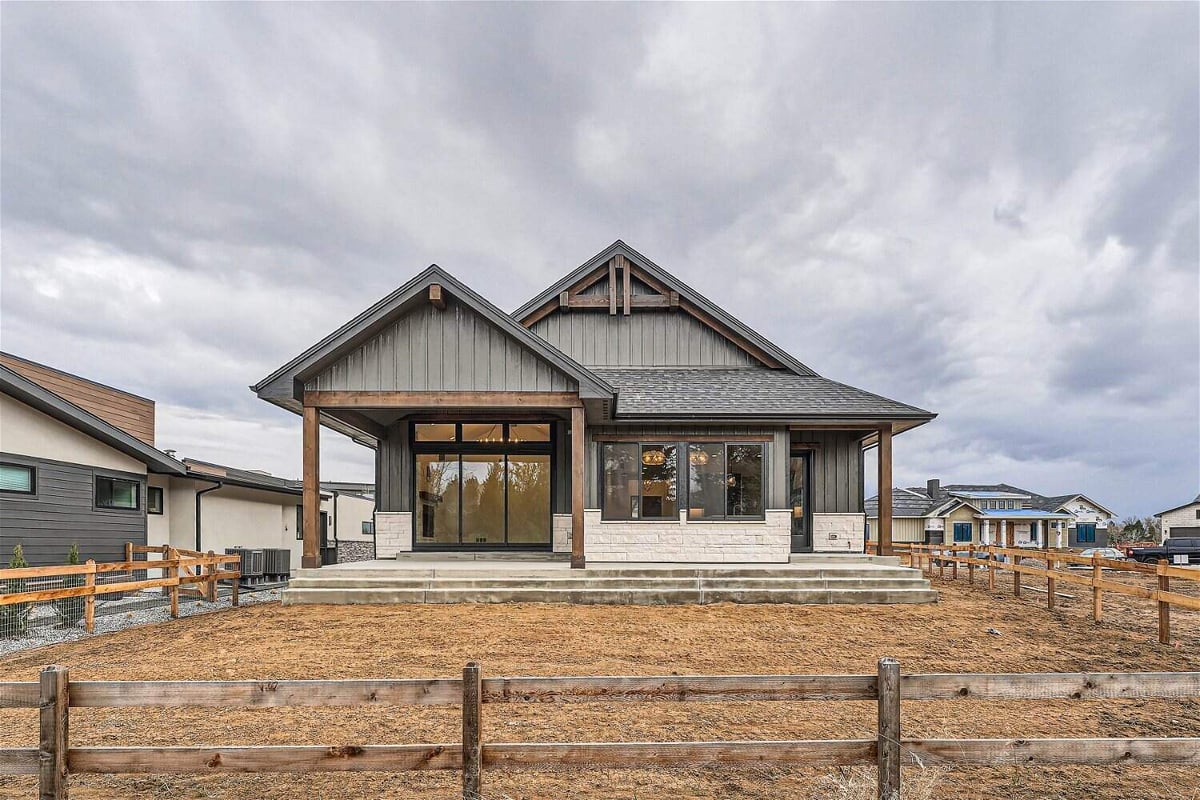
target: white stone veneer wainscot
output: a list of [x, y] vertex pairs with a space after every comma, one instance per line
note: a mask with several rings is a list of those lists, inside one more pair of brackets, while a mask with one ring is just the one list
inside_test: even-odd
[[378, 512], [374, 513], [374, 520], [376, 543], [376, 558], [394, 558], [399, 552], [407, 552], [412, 550], [412, 512]]
[[557, 553], [571, 553], [572, 514], [554, 514], [552, 520], [552, 552]]
[[830, 553], [843, 552], [860, 553], [864, 551], [865, 531], [865, 515], [861, 513], [813, 513], [813, 551], [817, 553], [825, 552]]
[[[764, 521], [688, 522], [682, 512], [679, 521], [667, 520], [602, 521], [600, 509], [585, 510], [585, 557], [590, 562], [748, 563], [788, 563], [790, 555], [790, 526], [791, 514], [789, 510], [767, 510]], [[862, 526], [860, 520], [860, 544]]]

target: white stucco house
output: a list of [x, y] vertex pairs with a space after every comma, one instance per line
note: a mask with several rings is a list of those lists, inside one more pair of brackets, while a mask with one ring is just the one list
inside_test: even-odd
[[1161, 522], [1162, 540], [1172, 537], [1200, 537], [1200, 493], [1191, 502], [1160, 512], [1155, 515]]

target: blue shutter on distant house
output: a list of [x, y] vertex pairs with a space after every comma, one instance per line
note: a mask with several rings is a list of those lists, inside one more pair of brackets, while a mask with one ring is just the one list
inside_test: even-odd
[[955, 522], [953, 530], [954, 542], [972, 542], [972, 523], [966, 522]]
[[1092, 523], [1077, 523], [1076, 528], [1077, 542], [1082, 543], [1094, 543], [1096, 540], [1096, 524]]

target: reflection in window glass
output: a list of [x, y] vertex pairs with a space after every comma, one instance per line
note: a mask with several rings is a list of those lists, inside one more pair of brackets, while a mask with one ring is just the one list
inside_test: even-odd
[[641, 452], [641, 518], [672, 518], [678, 516], [677, 490], [677, 446], [673, 444], [665, 445], [643, 445]]
[[550, 496], [550, 455], [515, 455], [508, 456], [508, 542], [515, 544], [544, 544], [551, 541]]
[[725, 460], [724, 445], [720, 443], [693, 443], [688, 446], [688, 468], [689, 482], [688, 509], [689, 519], [697, 520], [712, 517], [721, 518], [725, 512]]
[[135, 510], [139, 508], [139, 491], [140, 483], [136, 481], [97, 476], [95, 480], [95, 505], [99, 508], [129, 510]]
[[458, 544], [459, 470], [458, 456], [442, 454], [418, 454], [416, 458], [417, 480], [417, 515], [416, 524], [418, 541], [429, 544]]
[[450, 442], [456, 441], [456, 425], [452, 423], [416, 423], [415, 428], [415, 441]]
[[463, 454], [462, 459], [462, 544], [502, 544], [504, 540], [505, 516], [505, 468], [503, 455], [477, 454]]
[[529, 442], [550, 442], [550, 423], [514, 423], [509, 425], [509, 441], [514, 443]]
[[763, 444], [729, 444], [727, 449], [728, 463], [726, 481], [726, 516], [755, 517], [763, 515]]
[[602, 506], [602, 518], [607, 519], [633, 519], [640, 516], [638, 481], [640, 474], [639, 445], [635, 443], [607, 443], [602, 446], [604, 496]]

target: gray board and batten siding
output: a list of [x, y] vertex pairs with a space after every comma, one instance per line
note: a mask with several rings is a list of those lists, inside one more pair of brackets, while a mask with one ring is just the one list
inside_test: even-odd
[[[116, 562], [125, 560], [125, 542], [146, 544], [146, 475], [18, 455], [0, 454], [3, 462], [33, 466], [37, 470], [34, 495], [0, 493], [0, 566], [6, 566], [14, 545], [20, 543], [27, 561], [34, 566], [65, 564], [71, 544], [78, 544], [81, 561]], [[139, 508], [135, 510], [98, 509], [94, 505], [95, 476], [107, 476], [137, 481], [139, 485]]]
[[560, 309], [535, 322], [530, 329], [553, 346], [586, 367], [719, 366], [727, 367], [758, 366], [762, 363], [718, 332], [689, 314], [679, 310], [650, 311], [639, 309], [629, 315], [611, 315], [604, 311]]
[[451, 296], [442, 310], [426, 303], [393, 322], [361, 345], [332, 363], [305, 384], [309, 390], [413, 391], [515, 391], [560, 392], [575, 391], [578, 385], [575, 380], [547, 362], [471, 308]]

